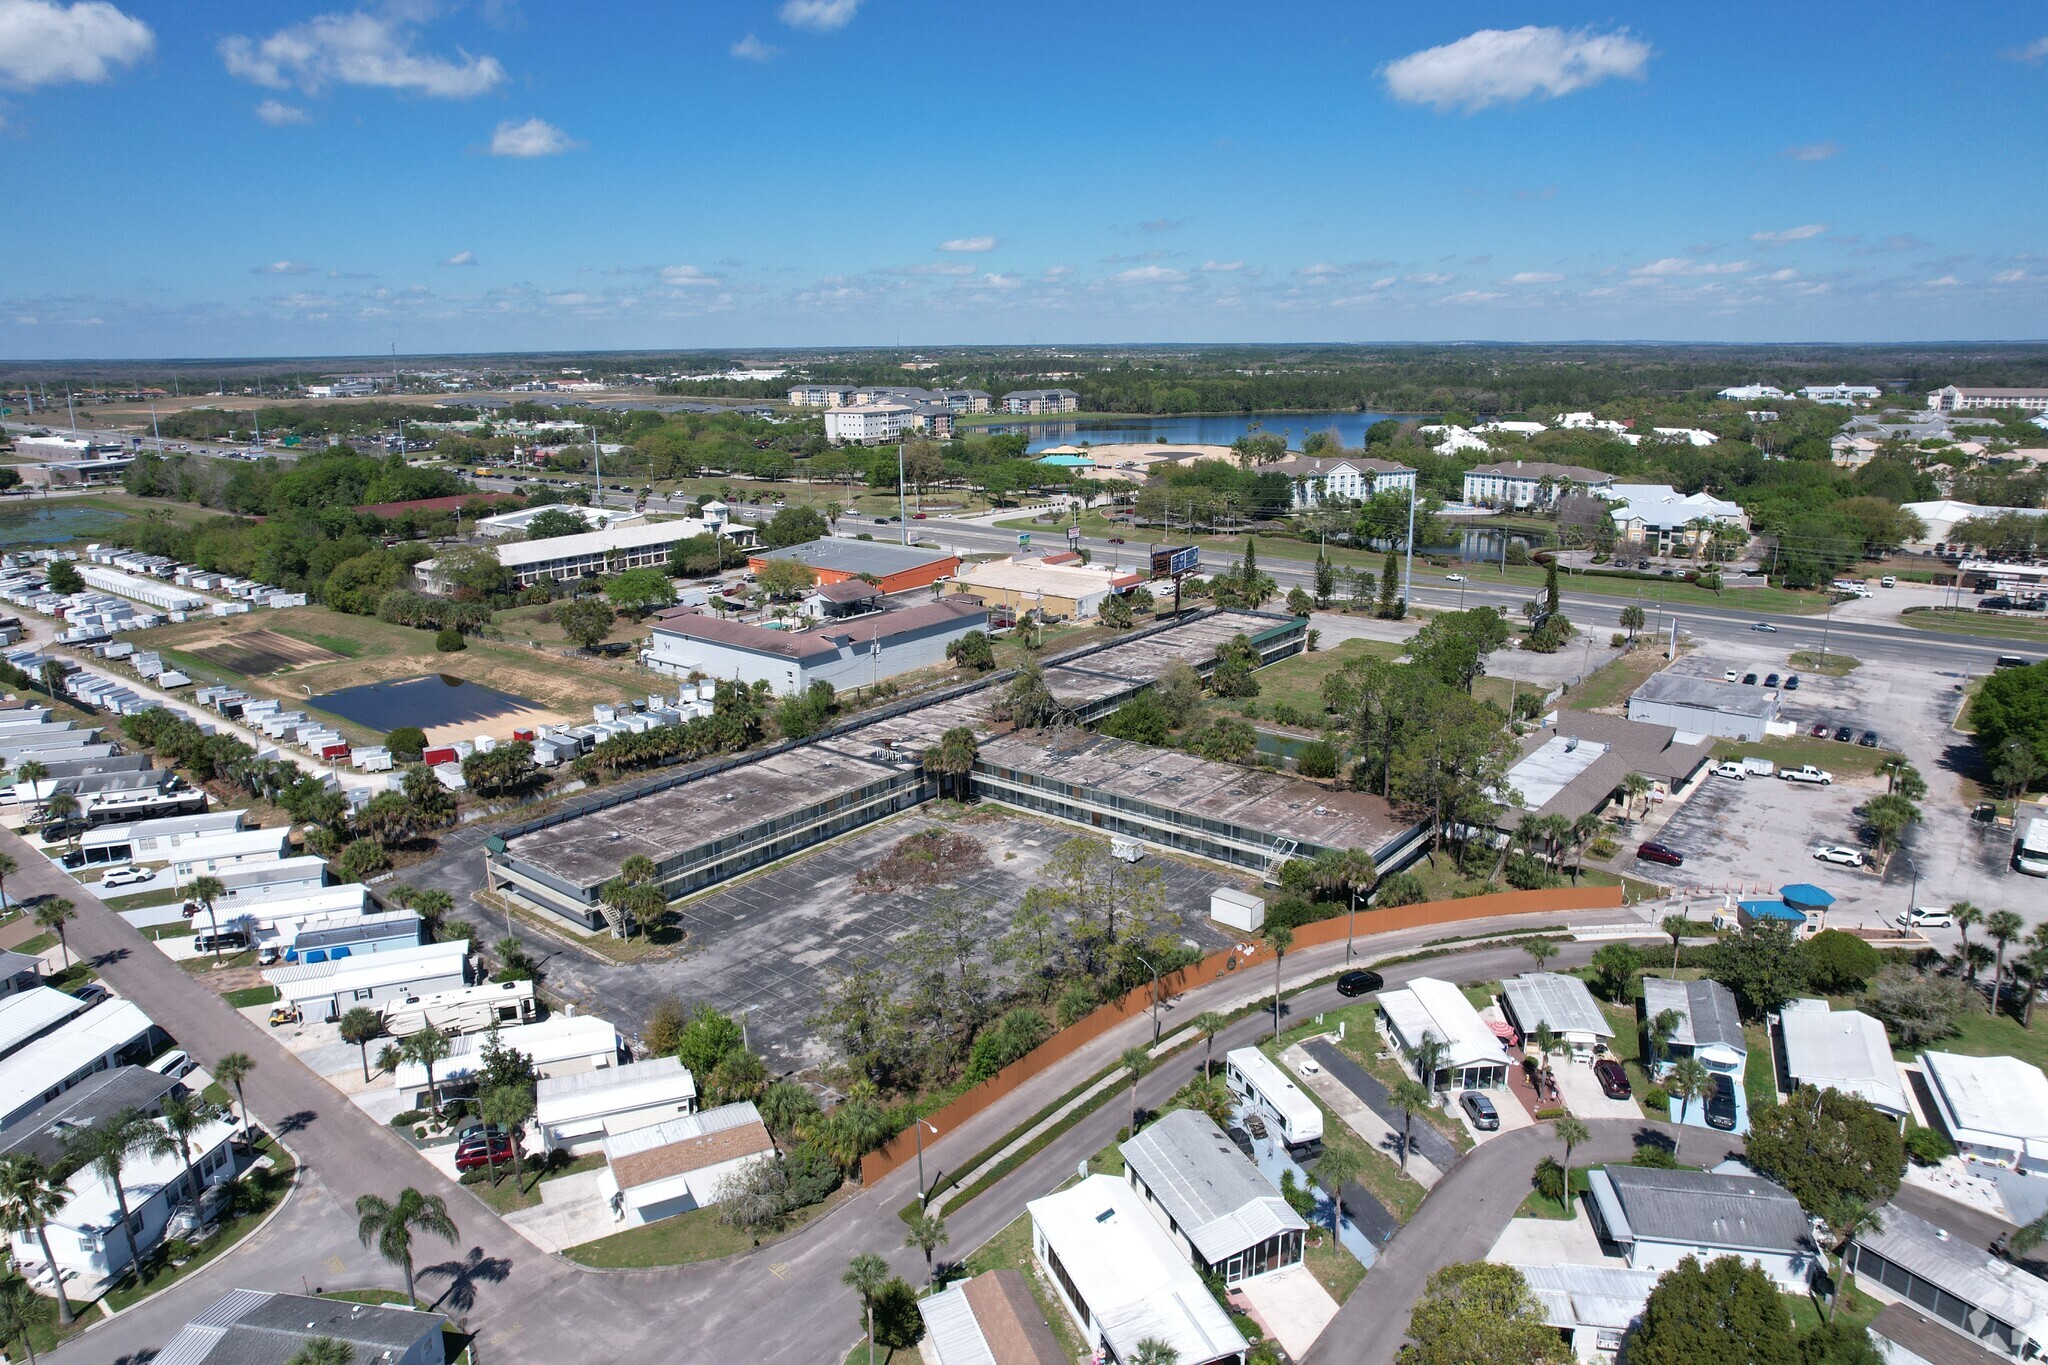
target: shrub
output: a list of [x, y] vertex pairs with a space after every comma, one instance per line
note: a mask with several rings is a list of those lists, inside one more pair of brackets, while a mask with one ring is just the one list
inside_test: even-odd
[[1933, 1128], [1915, 1127], [1909, 1131], [1906, 1137], [1907, 1154], [1916, 1165], [1931, 1166], [1956, 1152], [1955, 1147], [1943, 1134]]
[[1530, 855], [1518, 853], [1507, 860], [1503, 879], [1516, 889], [1542, 889], [1561, 885], [1563, 880], [1558, 873], [1541, 860]]
[[421, 1123], [428, 1117], [426, 1112], [418, 1110], [407, 1110], [393, 1116], [389, 1121], [390, 1126], [401, 1129]]
[[1644, 1091], [1640, 1101], [1647, 1114], [1654, 1115], [1667, 1115], [1669, 1110], [1669, 1096], [1661, 1086], [1651, 1085]]
[[1339, 756], [1336, 747], [1326, 741], [1319, 740], [1301, 747], [1296, 756], [1297, 769], [1301, 776], [1312, 778], [1333, 778], [1338, 770]]
[[1800, 951], [1805, 963], [1809, 985], [1825, 993], [1838, 994], [1861, 990], [1880, 968], [1882, 961], [1877, 950], [1861, 938], [1843, 931], [1831, 929], [1825, 930], [1802, 943]]
[[451, 626], [440, 630], [435, 637], [435, 649], [440, 652], [459, 652], [466, 649], [466, 643], [460, 631]]
[[1608, 859], [1614, 857], [1619, 850], [1619, 846], [1614, 839], [1602, 836], [1592, 841], [1587, 850], [1590, 856], [1600, 859]]
[[1281, 1191], [1283, 1197], [1299, 1216], [1313, 1223], [1317, 1201], [1314, 1192], [1301, 1188], [1291, 1167], [1283, 1171]]
[[1618, 649], [1625, 648], [1628, 642], [1628, 636], [1622, 632], [1613, 632], [1610, 638], [1610, 647]]
[[1552, 1120], [1566, 1115], [1569, 1111], [1561, 1106], [1538, 1108], [1535, 1112], [1535, 1121], [1539, 1123]]
[[489, 1180], [490, 1171], [486, 1168], [476, 1168], [460, 1173], [458, 1177], [458, 1184], [465, 1186], [473, 1186]]
[[1671, 1150], [1660, 1143], [1650, 1142], [1640, 1142], [1635, 1145], [1634, 1154], [1629, 1164], [1638, 1167], [1661, 1169], [1675, 1169], [1678, 1165], [1677, 1159]]
[[1418, 876], [1409, 872], [1401, 872], [1387, 876], [1380, 881], [1373, 900], [1373, 905], [1384, 908], [1391, 908], [1424, 902], [1427, 896], [1426, 888]]
[[1566, 1192], [1566, 1179], [1563, 1167], [1555, 1158], [1547, 1155], [1537, 1163], [1532, 1180], [1535, 1189], [1545, 1197], [1560, 1204], [1564, 1203]]

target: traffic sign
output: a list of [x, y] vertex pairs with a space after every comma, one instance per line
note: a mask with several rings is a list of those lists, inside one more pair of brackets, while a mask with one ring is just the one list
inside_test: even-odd
[[1020, 550], [1029, 550], [1031, 542], [1031, 532], [1018, 533], [1018, 545]]
[[1070, 548], [1078, 548], [1081, 536], [1081, 532], [1078, 526], [1068, 527], [1067, 538]]

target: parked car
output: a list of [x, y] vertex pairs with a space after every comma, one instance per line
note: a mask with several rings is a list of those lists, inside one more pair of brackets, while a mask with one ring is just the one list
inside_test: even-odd
[[1746, 780], [1748, 773], [1742, 764], [1738, 762], [1724, 762], [1715, 766], [1713, 770], [1715, 775], [1734, 780]]
[[1639, 845], [1637, 856], [1641, 860], [1663, 864], [1675, 867], [1683, 864], [1683, 855], [1667, 846], [1655, 841], [1647, 841]]
[[1955, 922], [1951, 910], [1945, 907], [1923, 907], [1911, 908], [1897, 916], [1897, 923], [1906, 928], [1953, 928]]
[[1337, 980], [1337, 989], [1340, 994], [1350, 998], [1375, 992], [1383, 988], [1384, 980], [1380, 973], [1368, 970], [1358, 970], [1345, 973]]
[[1737, 1121], [1737, 1108], [1733, 1083], [1727, 1075], [1717, 1072], [1712, 1075], [1706, 1099], [1706, 1119], [1711, 1127], [1723, 1130], [1733, 1130]]
[[1859, 747], [1878, 747], [1879, 738], [1876, 732], [1866, 729], [1862, 733], [1858, 741]]
[[1740, 671], [1735, 669], [1727, 669], [1724, 674], [1725, 681], [1732, 683], [1737, 682], [1740, 676]]
[[1786, 677], [1783, 685], [1785, 690], [1789, 691], [1798, 690], [1800, 683], [1800, 679], [1799, 675], [1793, 674]]
[[1764, 633], [1777, 633], [1778, 629], [1777, 627], [1767, 622], [1756, 622], [1750, 628], [1753, 632]]
[[1747, 685], [1752, 686], [1758, 683], [1758, 675], [1754, 672], [1749, 672], [1744, 674], [1741, 680], [1743, 685]]
[[510, 1163], [516, 1158], [513, 1145], [508, 1138], [486, 1141], [481, 1141], [458, 1148], [455, 1160], [456, 1169], [461, 1172], [485, 1168], [494, 1164]]
[[1853, 741], [1855, 734], [1854, 728], [1845, 724], [1836, 728], [1833, 738], [1838, 742], [1849, 742]]
[[1817, 848], [1812, 855], [1818, 860], [1838, 865], [1860, 867], [1864, 864], [1864, 856], [1861, 850], [1844, 846], [1835, 845]]
[[1594, 1063], [1594, 1074], [1604, 1094], [1611, 1099], [1627, 1099], [1632, 1097], [1632, 1087], [1625, 1069], [1621, 1063], [1611, 1058], [1604, 1058]]
[[108, 873], [99, 884], [103, 887], [110, 888], [134, 885], [152, 880], [154, 874], [146, 869], [130, 867], [121, 869]]
[[1779, 686], [1781, 679], [1778, 673], [1773, 672], [1766, 676], [1762, 685], [1767, 688], [1775, 688]]
[[237, 952], [249, 947], [247, 934], [238, 930], [227, 930], [216, 933], [204, 932], [197, 934], [194, 940], [195, 948], [201, 952]]
[[1781, 780], [1797, 783], [1817, 785], [1832, 785], [1832, 773], [1810, 764], [1795, 768], [1782, 769], [1779, 774]]
[[1497, 1131], [1500, 1126], [1499, 1115], [1490, 1098], [1479, 1092], [1467, 1090], [1461, 1093], [1459, 1102], [1475, 1129], [1481, 1131]]
[[458, 1146], [466, 1146], [489, 1139], [501, 1141], [509, 1141], [510, 1133], [500, 1125], [474, 1121], [459, 1128], [454, 1135]]
[[90, 981], [71, 992], [72, 996], [88, 1005], [95, 1005], [111, 998], [111, 993], [106, 986]]
[[86, 856], [82, 850], [73, 850], [62, 855], [58, 860], [61, 866], [68, 870], [76, 870], [83, 867], [86, 861]]
[[1815, 722], [1808, 731], [1810, 737], [1826, 739], [1830, 732], [1830, 727], [1824, 722]]

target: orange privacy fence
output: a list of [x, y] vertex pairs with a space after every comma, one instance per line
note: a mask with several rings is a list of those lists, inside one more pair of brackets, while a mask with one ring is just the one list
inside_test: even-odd
[[[1584, 886], [1508, 892], [1358, 912], [1357, 930], [1367, 935], [1498, 917], [1618, 908], [1623, 904], [1623, 888]], [[948, 1132], [1112, 1028], [1149, 1010], [1152, 997], [1149, 983], [1097, 1009], [926, 1118], [942, 1133]], [[1204, 986], [1240, 968], [1270, 960], [1262, 940], [1252, 939], [1253, 951], [1242, 955], [1234, 948], [1221, 950], [1161, 978], [1161, 1002]], [[861, 1180], [868, 1186], [916, 1156], [915, 1133], [906, 1130], [862, 1159]], [[1342, 915], [1296, 928], [1293, 951], [1345, 940], [1348, 916]]]

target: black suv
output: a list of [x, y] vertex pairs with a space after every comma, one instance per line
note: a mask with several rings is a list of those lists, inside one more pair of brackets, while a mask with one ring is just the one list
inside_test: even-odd
[[1368, 970], [1356, 970], [1345, 973], [1337, 979], [1336, 987], [1340, 994], [1349, 997], [1353, 997], [1375, 992], [1383, 988], [1384, 980], [1380, 973]]
[[1726, 1074], [1714, 1073], [1706, 1099], [1705, 1112], [1709, 1126], [1718, 1129], [1731, 1131], [1736, 1127], [1737, 1109], [1733, 1083]]

